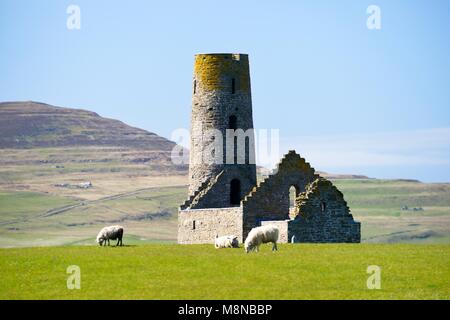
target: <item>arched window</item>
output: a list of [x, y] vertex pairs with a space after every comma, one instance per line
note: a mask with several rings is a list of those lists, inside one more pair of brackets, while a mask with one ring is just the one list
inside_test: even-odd
[[241, 184], [239, 180], [237, 179], [232, 179], [230, 183], [230, 204], [233, 205], [238, 205], [240, 204], [241, 196]]
[[297, 211], [295, 203], [296, 198], [298, 194], [298, 192], [296, 186], [292, 185], [289, 189], [289, 216], [292, 220], [297, 215]]
[[229, 129], [231, 129], [236, 130], [237, 128], [237, 117], [235, 115], [231, 115], [229, 118]]

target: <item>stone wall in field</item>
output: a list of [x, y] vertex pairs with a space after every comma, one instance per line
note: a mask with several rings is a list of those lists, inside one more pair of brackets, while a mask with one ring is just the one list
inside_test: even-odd
[[230, 208], [191, 209], [187, 210], [179, 210], [178, 219], [178, 243], [183, 244], [193, 244], [214, 243], [215, 236], [233, 235], [237, 236], [240, 243], [242, 243], [242, 207], [232, 207]]

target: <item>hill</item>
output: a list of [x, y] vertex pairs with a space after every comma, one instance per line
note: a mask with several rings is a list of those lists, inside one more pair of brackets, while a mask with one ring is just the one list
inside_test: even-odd
[[129, 126], [120, 121], [101, 117], [97, 113], [84, 110], [58, 107], [42, 103], [29, 101], [30, 102], [6, 102], [0, 103], [0, 148], [28, 148], [51, 147], [90, 146], [120, 146], [132, 148], [142, 148], [148, 150], [171, 151], [175, 143], [157, 135], [151, 132]]

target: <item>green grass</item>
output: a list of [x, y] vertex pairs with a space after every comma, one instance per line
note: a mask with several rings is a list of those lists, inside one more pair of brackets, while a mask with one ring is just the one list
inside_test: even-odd
[[[148, 239], [140, 236], [129, 234], [124, 236], [124, 243], [126, 242], [127, 247], [128, 246], [133, 246], [147, 244], [174, 244], [177, 242], [172, 240], [168, 240]], [[91, 246], [95, 244], [96, 244], [96, 237], [90, 237], [88, 238], [87, 238], [70, 242], [66, 242], [64, 246]], [[116, 241], [112, 241], [110, 245], [115, 245]]]
[[[0, 249], [0, 299], [450, 299], [450, 245], [404, 245], [360, 244], [325, 244], [279, 245], [279, 252], [271, 253], [269, 245], [265, 245], [259, 254], [245, 254], [242, 248], [215, 250], [212, 245], [189, 245], [151, 244], [151, 245], [116, 247], [79, 246], [71, 247], [50, 247], [11, 249]], [[67, 277], [66, 270], [69, 265], [78, 265], [81, 270], [81, 290], [69, 290], [66, 286]], [[381, 290], [367, 290], [366, 281], [369, 276], [366, 272], [368, 265], [377, 265], [381, 267]]]
[[0, 192], [0, 222], [7, 222], [11, 220], [31, 217], [37, 214], [42, 214], [52, 208], [64, 206], [77, 203], [77, 201], [70, 198], [34, 192], [22, 191], [17, 192]]

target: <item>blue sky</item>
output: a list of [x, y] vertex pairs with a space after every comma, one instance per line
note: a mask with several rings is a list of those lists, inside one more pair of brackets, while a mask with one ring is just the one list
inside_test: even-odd
[[[219, 52], [248, 53], [250, 57], [255, 128], [280, 129], [281, 152], [296, 148], [316, 169], [341, 173], [358, 173], [380, 178], [414, 178], [433, 182], [450, 181], [450, 35], [450, 1], [261, 1], [80, 1], [36, 1], [0, 0], [0, 101], [33, 100], [61, 106], [89, 109], [107, 117], [119, 119], [129, 124], [169, 137], [175, 128], [189, 128], [193, 57], [196, 53]], [[381, 30], [370, 30], [366, 27], [367, 7], [373, 3], [381, 8]], [[81, 30], [68, 30], [66, 9], [73, 3], [81, 8]]]

